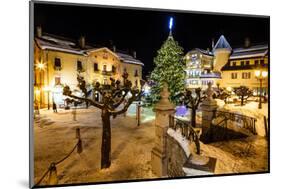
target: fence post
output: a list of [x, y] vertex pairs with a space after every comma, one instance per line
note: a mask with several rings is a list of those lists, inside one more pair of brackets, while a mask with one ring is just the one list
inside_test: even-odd
[[48, 184], [51, 185], [56, 185], [58, 184], [57, 171], [55, 163], [52, 163], [50, 166], [50, 170]]
[[167, 176], [167, 168], [168, 164], [167, 155], [167, 132], [169, 125], [170, 121], [170, 117], [175, 114], [175, 107], [169, 100], [169, 96], [168, 87], [167, 83], [164, 83], [164, 85], [163, 89], [160, 94], [161, 95], [161, 99], [155, 106], [154, 111], [156, 112], [155, 125], [155, 135], [156, 135], [154, 147], [153, 146], [151, 157], [152, 169], [153, 173], [154, 173], [159, 177]]

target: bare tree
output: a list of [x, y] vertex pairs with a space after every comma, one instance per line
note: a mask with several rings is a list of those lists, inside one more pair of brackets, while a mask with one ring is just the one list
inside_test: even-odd
[[252, 97], [252, 92], [248, 87], [244, 86], [240, 86], [240, 87], [234, 89], [234, 93], [239, 97], [240, 100], [241, 98], [241, 106], [245, 105], [244, 104], [244, 100], [247, 100], [251, 95]]
[[[129, 106], [137, 99], [141, 96], [141, 90], [137, 89], [136, 87], [132, 87], [132, 83], [127, 79], [129, 74], [125, 74], [121, 77], [123, 77], [125, 85], [121, 86], [121, 81], [110, 78], [112, 84], [108, 85], [102, 85], [97, 81], [94, 86], [94, 91], [99, 93], [102, 97], [101, 102], [95, 101], [86, 97], [88, 92], [86, 88], [86, 83], [83, 77], [79, 76], [79, 74], [77, 78], [78, 82], [78, 86], [85, 96], [81, 97], [72, 94], [70, 87], [66, 85], [63, 90], [63, 94], [74, 99], [86, 102], [86, 104], [91, 105], [100, 109], [101, 109], [102, 127], [102, 134], [101, 157], [101, 169], [110, 167], [111, 163], [111, 129], [110, 118], [111, 116], [115, 117], [126, 112]], [[145, 84], [141, 79], [141, 87]], [[118, 107], [122, 104], [125, 105], [122, 107]], [[127, 97], [129, 93], [131, 93], [130, 97]], [[125, 98], [129, 98], [125, 101], [126, 103], [124, 104]]]
[[193, 95], [191, 90], [187, 89], [185, 89], [185, 92], [181, 93], [180, 96], [180, 100], [184, 103], [187, 108], [191, 109], [191, 125], [194, 127], [196, 127], [196, 110], [198, 109], [199, 105], [203, 100], [205, 97], [206, 96], [202, 96], [201, 92], [201, 88], [197, 88], [196, 90], [195, 88], [195, 96]]

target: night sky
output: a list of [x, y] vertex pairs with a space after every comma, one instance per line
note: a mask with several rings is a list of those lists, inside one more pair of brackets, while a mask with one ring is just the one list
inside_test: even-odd
[[76, 40], [83, 34], [86, 38], [86, 43], [90, 44], [111, 47], [113, 43], [119, 50], [127, 51], [132, 54], [134, 50], [137, 52], [137, 58], [141, 60], [145, 65], [143, 71], [144, 75], [148, 74], [153, 68], [153, 58], [163, 42], [168, 36], [169, 32], [168, 23], [171, 16], [174, 18], [173, 37], [184, 49], [184, 53], [194, 48], [211, 48], [211, 42], [213, 37], [217, 41], [220, 35], [224, 35], [232, 47], [243, 45], [245, 37], [249, 37], [252, 44], [269, 42], [269, 17], [252, 17], [212, 15], [206, 14], [168, 11], [150, 10], [138, 10], [90, 7], [75, 5], [59, 5], [36, 3], [35, 6], [34, 19], [35, 27], [41, 25], [43, 32], [59, 35]]

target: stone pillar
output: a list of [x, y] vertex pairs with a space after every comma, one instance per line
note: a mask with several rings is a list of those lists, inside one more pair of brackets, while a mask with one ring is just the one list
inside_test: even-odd
[[212, 97], [213, 93], [214, 93], [211, 87], [211, 83], [208, 83], [208, 87], [206, 91], [207, 97], [202, 103], [201, 105], [202, 115], [202, 136], [203, 138], [206, 137], [206, 133], [207, 133], [211, 126], [212, 121], [214, 114], [214, 113], [218, 106], [217, 107], [217, 103]]
[[163, 177], [167, 176], [167, 165], [168, 161], [167, 160], [167, 132], [169, 125], [169, 117], [170, 115], [174, 115], [175, 111], [175, 106], [170, 102], [168, 98], [169, 96], [168, 87], [167, 83], [165, 83], [162, 92], [160, 93], [161, 97], [161, 99], [155, 106], [154, 112], [155, 111], [156, 112], [155, 125], [155, 135], [156, 135], [154, 148], [152, 150], [151, 160], [153, 173], [157, 175], [159, 177]]

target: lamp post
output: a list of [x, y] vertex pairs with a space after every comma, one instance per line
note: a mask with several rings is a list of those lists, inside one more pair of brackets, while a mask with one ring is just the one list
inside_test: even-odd
[[256, 70], [255, 73], [256, 78], [259, 80], [260, 84], [259, 99], [259, 103], [258, 108], [260, 109], [262, 108], [262, 104], [261, 100], [262, 96], [262, 80], [266, 78], [268, 74], [268, 72], [264, 70], [263, 70], [259, 69], [261, 70]]

